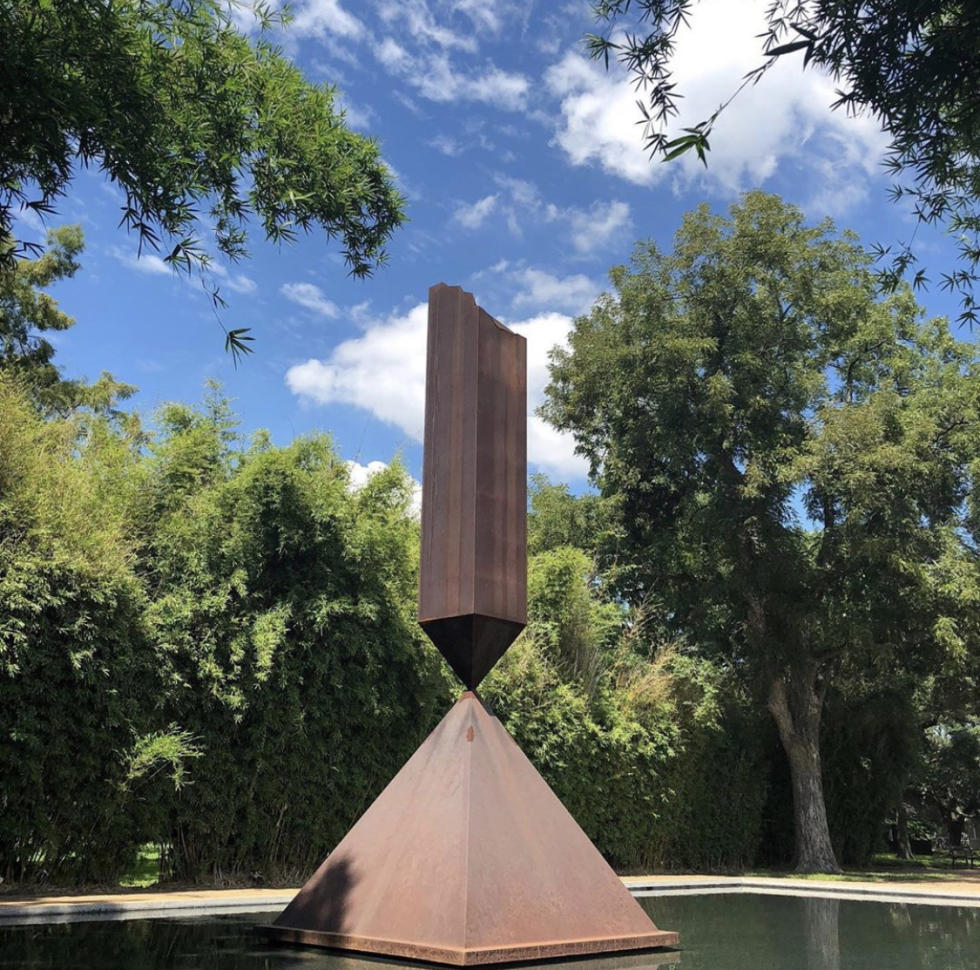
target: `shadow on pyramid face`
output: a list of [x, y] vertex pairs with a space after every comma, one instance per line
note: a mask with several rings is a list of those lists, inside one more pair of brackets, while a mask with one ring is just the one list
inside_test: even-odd
[[328, 856], [315, 875], [317, 892], [298, 897], [293, 904], [295, 918], [305, 924], [323, 927], [334, 933], [341, 934], [348, 932], [347, 920], [349, 899], [357, 881], [351, 860], [339, 848]]

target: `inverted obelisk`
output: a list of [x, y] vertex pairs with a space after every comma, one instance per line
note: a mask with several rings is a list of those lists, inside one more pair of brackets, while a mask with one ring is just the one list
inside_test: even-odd
[[474, 690], [526, 624], [526, 477], [526, 340], [492, 319], [463, 289], [440, 284], [430, 289], [428, 327], [419, 596], [419, 622], [466, 686]]
[[474, 690], [526, 623], [526, 356], [524, 340], [494, 320], [463, 290], [441, 284], [430, 289], [419, 608], [419, 621], [468, 689], [267, 931], [278, 940], [464, 966], [672, 946], [678, 934], [657, 929], [496, 718], [484, 706]]

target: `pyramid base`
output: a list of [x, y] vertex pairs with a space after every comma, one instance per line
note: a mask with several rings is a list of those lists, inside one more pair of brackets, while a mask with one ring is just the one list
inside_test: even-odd
[[677, 945], [678, 934], [658, 929], [498, 721], [471, 691], [465, 693], [269, 928], [263, 928], [267, 939], [458, 966], [483, 965], [643, 950]]
[[335, 933], [273, 925], [264, 925], [257, 928], [266, 940], [402, 958], [455, 966], [472, 966], [623, 952], [675, 946], [679, 941], [677, 932], [657, 931], [635, 936], [582, 939], [474, 949], [461, 949], [420, 944], [398, 940], [365, 938]]

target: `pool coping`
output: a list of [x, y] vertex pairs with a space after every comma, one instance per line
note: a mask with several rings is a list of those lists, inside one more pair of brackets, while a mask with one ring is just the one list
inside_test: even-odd
[[660, 877], [625, 877], [623, 882], [635, 897], [650, 897], [662, 895], [733, 894], [750, 894], [796, 896], [934, 905], [980, 906], [980, 881], [957, 882], [952, 880], [937, 884], [906, 882], [887, 884], [865, 881], [829, 881], [780, 877], [698, 876]]
[[[83, 919], [124, 919], [270, 910], [287, 905], [299, 888], [282, 889], [209, 889], [167, 892], [0, 899], [0, 925], [14, 922]], [[690, 875], [678, 876], [661, 875], [622, 878], [626, 888], [636, 897], [730, 893], [805, 896], [918, 904], [980, 906], [980, 879], [931, 885], [911, 883], [882, 884], [867, 882], [833, 882], [808, 879]]]

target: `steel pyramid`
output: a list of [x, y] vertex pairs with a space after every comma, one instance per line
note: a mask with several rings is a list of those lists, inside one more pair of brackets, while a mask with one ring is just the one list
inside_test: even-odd
[[676, 945], [677, 933], [658, 930], [499, 722], [472, 691], [465, 693], [322, 865], [266, 933], [275, 939], [462, 966]]

